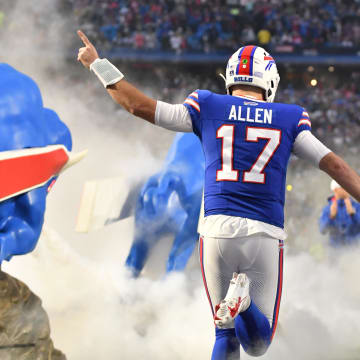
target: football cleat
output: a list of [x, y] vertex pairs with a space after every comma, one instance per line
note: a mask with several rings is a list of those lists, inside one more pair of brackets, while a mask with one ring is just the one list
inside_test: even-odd
[[215, 308], [214, 322], [217, 327], [221, 329], [232, 328], [234, 327], [234, 320], [238, 314], [244, 311], [248, 308], [250, 304], [249, 285], [249, 280], [245, 273], [240, 273], [242, 274], [233, 273], [233, 276], [230, 282], [229, 288], [225, 297]]

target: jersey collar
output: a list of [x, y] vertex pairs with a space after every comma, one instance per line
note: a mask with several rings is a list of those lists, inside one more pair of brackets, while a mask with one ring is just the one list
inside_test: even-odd
[[255, 98], [255, 97], [248, 95], [249, 96], [241, 95], [242, 96], [238, 95], [233, 95], [234, 97], [238, 97], [247, 99], [260, 102], [265, 102], [264, 100], [260, 100]]

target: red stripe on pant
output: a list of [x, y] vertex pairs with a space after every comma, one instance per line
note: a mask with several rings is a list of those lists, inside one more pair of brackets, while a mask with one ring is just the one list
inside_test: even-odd
[[[250, 70], [251, 54], [254, 47], [255, 46], [246, 46], [242, 52], [238, 69], [238, 74], [241, 75], [250, 75]], [[243, 60], [245, 59], [248, 61], [244, 64], [243, 65]]]
[[283, 276], [283, 248], [281, 245], [279, 252], [279, 274], [278, 283], [277, 294], [275, 304], [274, 315], [272, 327], [272, 331], [271, 340], [273, 339], [276, 330], [279, 312], [282, 292]]
[[211, 310], [214, 317], [214, 311], [211, 300], [208, 290], [205, 274], [203, 262], [203, 237], [200, 236], [199, 248], [200, 262], [201, 269], [203, 281], [205, 289], [208, 298], [209, 304], [210, 302]]

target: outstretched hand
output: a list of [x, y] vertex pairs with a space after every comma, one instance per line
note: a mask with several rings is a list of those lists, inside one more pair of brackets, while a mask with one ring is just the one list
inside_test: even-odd
[[78, 30], [77, 33], [80, 38], [85, 46], [80, 48], [78, 54], [77, 60], [81, 62], [86, 68], [90, 68], [90, 66], [99, 56], [95, 47], [94, 46], [87, 37], [81, 30]]

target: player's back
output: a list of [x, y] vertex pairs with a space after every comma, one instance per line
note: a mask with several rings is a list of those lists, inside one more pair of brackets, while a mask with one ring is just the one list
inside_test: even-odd
[[264, 102], [242, 97], [215, 94], [208, 91], [198, 90], [189, 96], [185, 102], [192, 118], [194, 132], [198, 135], [202, 142], [205, 156], [205, 216], [219, 214], [244, 217], [262, 221], [278, 226], [283, 227], [283, 212], [287, 165], [292, 150], [293, 144], [299, 132], [310, 129], [308, 117], [304, 109], [299, 106]]

